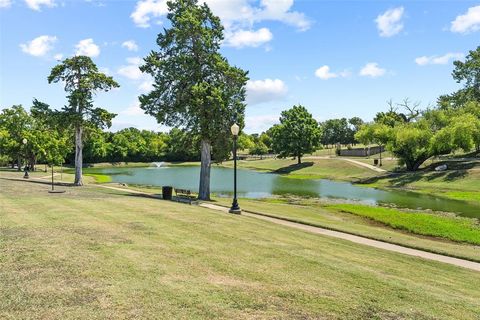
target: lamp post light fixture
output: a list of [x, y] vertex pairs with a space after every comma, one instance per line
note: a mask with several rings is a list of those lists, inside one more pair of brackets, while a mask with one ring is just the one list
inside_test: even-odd
[[231, 208], [230, 207], [229, 213], [237, 214], [241, 214], [241, 210], [238, 204], [237, 195], [237, 140], [239, 132], [239, 127], [235, 122], [231, 127], [231, 132], [233, 136], [233, 143], [234, 141], [233, 148], [234, 170], [234, 196]]
[[[27, 164], [25, 164], [24, 173], [24, 174], [23, 178], [28, 179], [29, 179], [29, 175], [28, 171]], [[22, 141], [22, 142], [25, 147], [25, 157], [27, 161], [27, 153], [26, 146], [28, 142], [28, 141], [25, 137]]]

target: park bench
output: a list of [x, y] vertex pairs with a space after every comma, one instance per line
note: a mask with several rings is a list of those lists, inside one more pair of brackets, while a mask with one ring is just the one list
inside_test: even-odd
[[196, 196], [190, 191], [192, 190], [185, 189], [175, 188], [175, 198], [179, 201], [183, 202], [184, 201], [188, 202], [190, 204], [194, 201], [196, 200]]

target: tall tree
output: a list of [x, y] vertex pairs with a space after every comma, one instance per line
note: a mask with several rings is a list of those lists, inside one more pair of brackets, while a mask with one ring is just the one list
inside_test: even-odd
[[463, 84], [463, 88], [449, 95], [440, 96], [438, 103], [440, 106], [445, 108], [452, 107], [460, 107], [471, 101], [475, 101], [480, 103], [480, 45], [475, 50], [471, 50], [463, 62], [461, 61], [454, 61], [454, 65], [455, 67], [452, 73], [453, 79], [458, 83]]
[[0, 128], [4, 129], [6, 133], [2, 145], [2, 149], [9, 157], [12, 162], [12, 167], [15, 160], [17, 162], [18, 170], [20, 171], [22, 166], [22, 162], [26, 157], [26, 150], [27, 146], [23, 144], [23, 139], [27, 139], [27, 134], [31, 129], [32, 123], [32, 119], [26, 110], [20, 105], [15, 105], [10, 108], [4, 109], [0, 114]]
[[244, 114], [245, 84], [248, 79], [247, 72], [229, 65], [228, 61], [218, 52], [223, 38], [223, 27], [218, 17], [214, 16], [206, 4], [199, 5], [197, 0], [177, 0], [167, 2], [169, 12], [167, 16], [172, 26], [159, 34], [157, 40], [159, 50], [151, 52], [145, 59], [145, 64], [139, 68], [154, 78], [154, 88], [150, 93], [140, 96], [141, 107], [146, 113], [156, 117], [158, 122], [173, 127], [182, 127], [201, 139], [201, 167], [199, 187], [199, 198], [206, 200], [210, 198], [210, 172], [212, 151], [216, 161], [229, 156], [230, 128], [234, 121], [243, 128]]
[[63, 163], [65, 158], [72, 146], [70, 132], [63, 127], [62, 116], [60, 112], [51, 109], [49, 105], [34, 99], [30, 112], [32, 120], [31, 130], [27, 131], [26, 138], [28, 141], [26, 152], [28, 162], [30, 170], [34, 170], [38, 160], [57, 165]]
[[373, 123], [364, 125], [356, 132], [355, 137], [359, 142], [365, 144], [363, 145], [368, 145], [372, 143], [377, 144], [380, 148], [380, 166], [382, 166], [382, 151], [384, 147], [392, 138], [392, 128], [382, 123], [377, 123]]
[[319, 147], [321, 132], [320, 128], [317, 122], [304, 106], [298, 105], [281, 113], [280, 124], [274, 127], [273, 132], [273, 149], [279, 153], [279, 157], [285, 157], [292, 156], [297, 158], [298, 164], [301, 164], [301, 158], [304, 154], [313, 152]]
[[94, 94], [100, 91], [107, 91], [120, 86], [111, 77], [99, 72], [97, 67], [89, 57], [85, 56], [76, 56], [71, 58], [66, 59], [52, 69], [51, 73], [48, 77], [48, 83], [55, 83], [60, 82], [64, 83], [64, 89], [68, 94], [68, 105], [63, 108], [66, 121], [74, 128], [75, 134], [75, 177], [74, 184], [78, 186], [83, 185], [82, 177], [83, 155], [83, 131], [86, 126], [105, 127], [111, 127], [111, 122], [115, 115], [102, 108], [94, 108], [93, 101]]

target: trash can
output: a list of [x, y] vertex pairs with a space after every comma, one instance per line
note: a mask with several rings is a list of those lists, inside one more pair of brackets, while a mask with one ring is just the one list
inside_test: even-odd
[[173, 187], [169, 186], [163, 186], [162, 189], [162, 198], [165, 200], [172, 200], [172, 195]]
[[374, 159], [374, 164], [375, 166], [378, 165], [379, 161], [378, 159]]

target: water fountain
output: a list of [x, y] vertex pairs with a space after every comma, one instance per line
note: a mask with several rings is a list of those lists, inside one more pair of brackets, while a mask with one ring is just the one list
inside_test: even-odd
[[162, 167], [165, 163], [166, 162], [152, 162], [150, 166], [152, 166], [158, 168]]

